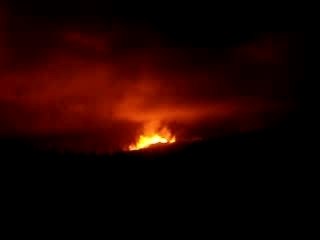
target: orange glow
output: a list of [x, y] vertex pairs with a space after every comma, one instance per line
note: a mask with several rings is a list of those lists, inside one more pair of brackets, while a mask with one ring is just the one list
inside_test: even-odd
[[131, 144], [128, 149], [131, 151], [150, 147], [151, 145], [160, 144], [168, 144], [176, 142], [176, 137], [172, 135], [168, 129], [166, 128], [163, 129], [157, 133], [155, 133], [140, 135], [139, 138], [135, 144]]
[[[293, 87], [286, 67], [289, 54], [289, 39], [268, 33], [262, 34], [260, 38], [242, 43], [225, 51], [209, 54], [206, 48], [193, 49], [183, 45], [172, 47], [170, 36], [166, 36], [147, 25], [133, 24], [115, 20], [106, 25], [97, 19], [87, 21], [51, 21], [38, 24], [38, 18], [20, 16], [16, 17], [0, 0], [0, 138], [15, 137], [29, 140], [37, 144], [73, 152], [111, 152], [135, 150], [177, 142], [183, 144], [187, 136], [195, 134], [206, 138], [217, 132], [245, 130], [260, 127], [276, 120], [277, 114], [285, 110], [292, 99]], [[274, 117], [264, 115], [275, 112]], [[104, 31], [109, 28], [115, 31]], [[15, 30], [11, 32], [12, 24]]]

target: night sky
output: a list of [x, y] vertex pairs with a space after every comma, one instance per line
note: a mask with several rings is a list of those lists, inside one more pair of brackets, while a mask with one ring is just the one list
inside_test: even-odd
[[53, 1], [32, 1], [1, 1], [0, 11], [0, 136], [6, 137], [26, 138], [38, 143], [80, 151], [107, 151], [121, 148], [133, 140], [145, 124], [154, 123], [169, 126], [181, 139], [193, 136], [208, 137], [222, 131], [247, 131], [254, 128], [262, 128], [280, 119], [285, 113], [297, 105], [297, 86], [301, 76], [301, 34], [296, 32], [274, 31], [253, 31], [265, 22], [280, 21], [276, 12], [263, 12], [262, 7], [250, 14], [237, 8], [198, 1], [194, 3], [167, 1], [153, 1], [146, 4], [142, 1]]

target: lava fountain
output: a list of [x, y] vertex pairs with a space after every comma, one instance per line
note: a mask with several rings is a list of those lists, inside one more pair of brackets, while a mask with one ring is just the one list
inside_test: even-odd
[[158, 131], [148, 132], [150, 133], [145, 132], [144, 134], [140, 135], [136, 143], [132, 144], [128, 147], [128, 150], [131, 151], [138, 150], [150, 147], [153, 145], [158, 144], [170, 144], [176, 142], [176, 137], [167, 129], [169, 128], [162, 128], [162, 129]]

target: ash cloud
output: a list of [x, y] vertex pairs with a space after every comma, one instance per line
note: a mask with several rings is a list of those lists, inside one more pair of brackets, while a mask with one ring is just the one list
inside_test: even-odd
[[267, 33], [255, 40], [232, 48], [225, 49], [223, 54], [209, 55], [209, 49], [170, 48], [170, 43], [158, 33], [142, 27], [129, 28], [122, 24], [115, 24], [105, 31], [96, 26], [83, 27], [73, 24], [47, 25], [43, 24], [39, 25], [36, 20], [27, 18], [10, 16], [9, 11], [0, 15], [0, 106], [1, 118], [0, 131], [2, 135], [47, 136], [61, 136], [64, 140], [57, 143], [74, 146], [81, 151], [85, 148], [80, 144], [68, 142], [68, 136], [83, 135], [87, 145], [96, 138], [95, 134], [102, 134], [106, 145], [121, 145], [134, 135], [139, 127], [153, 121], [192, 125], [208, 120], [208, 124], [213, 125], [226, 119], [238, 119], [244, 116], [253, 116], [257, 113], [277, 111], [280, 107], [286, 108], [290, 102], [290, 82], [288, 78], [288, 35]]

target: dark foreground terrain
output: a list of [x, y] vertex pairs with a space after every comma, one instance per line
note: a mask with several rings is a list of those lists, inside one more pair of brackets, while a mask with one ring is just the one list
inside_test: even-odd
[[134, 178], [144, 176], [166, 178], [166, 176], [202, 177], [219, 176], [228, 179], [263, 177], [270, 180], [278, 177], [299, 174], [295, 172], [305, 160], [307, 154], [304, 150], [302, 133], [303, 129], [298, 120], [290, 118], [276, 125], [261, 130], [214, 139], [208, 139], [196, 142], [163, 146], [141, 151], [116, 153], [111, 155], [82, 154], [47, 152], [32, 148], [27, 143], [15, 140], [1, 140], [1, 164], [4, 171], [8, 166], [11, 171], [18, 172], [28, 176], [35, 174], [58, 176], [74, 176], [82, 178], [115, 176], [119, 177]]

